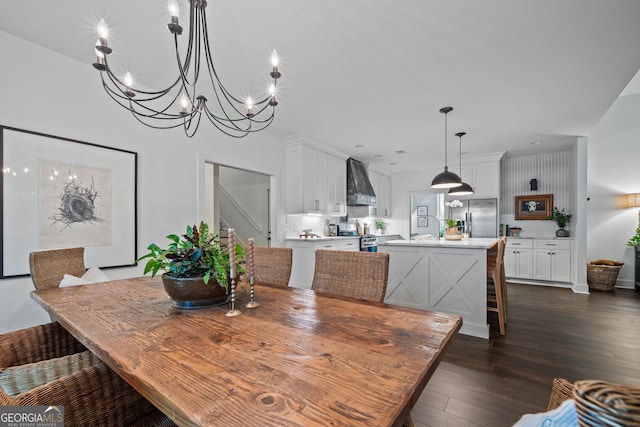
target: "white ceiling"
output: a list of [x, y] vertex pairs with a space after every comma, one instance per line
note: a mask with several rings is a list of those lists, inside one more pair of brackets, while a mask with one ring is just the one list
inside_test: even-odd
[[[372, 161], [393, 172], [444, 163], [444, 116], [437, 111], [444, 106], [455, 107], [449, 115], [449, 164], [456, 163], [458, 142], [453, 133], [467, 131], [462, 150], [472, 155], [501, 151], [519, 155], [563, 149], [577, 136], [587, 135], [640, 68], [640, 2], [636, 0], [295, 0], [210, 0], [207, 8], [210, 33], [219, 74], [226, 86], [241, 97], [254, 93], [261, 95], [269, 68], [270, 50], [276, 47], [281, 57], [281, 80], [276, 120], [269, 130], [279, 136], [303, 134], [365, 161]], [[87, 73], [97, 73], [89, 64], [94, 63], [95, 23], [103, 16], [110, 27], [110, 45], [115, 49], [109, 60], [114, 70], [131, 71], [137, 80], [149, 86], [176, 78], [172, 66], [172, 37], [167, 30], [166, 0], [23, 0], [4, 3], [0, 19], [1, 30], [87, 63]], [[181, 22], [187, 23], [188, 6], [186, 0], [181, 0]], [[624, 94], [640, 92], [638, 83], [630, 85]], [[93, 102], [113, 102], [106, 96]]]

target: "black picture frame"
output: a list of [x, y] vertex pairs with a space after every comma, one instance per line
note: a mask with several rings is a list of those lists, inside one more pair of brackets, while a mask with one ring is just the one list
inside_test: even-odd
[[8, 126], [0, 125], [0, 162], [2, 166], [2, 176], [0, 180], [0, 232], [2, 239], [0, 250], [0, 279], [29, 275], [28, 257], [30, 252], [81, 246], [85, 248], [85, 265], [106, 268], [134, 266], [137, 258], [137, 152]]

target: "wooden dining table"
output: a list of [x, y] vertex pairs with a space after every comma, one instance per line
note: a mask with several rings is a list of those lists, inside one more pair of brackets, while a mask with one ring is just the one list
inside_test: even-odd
[[174, 308], [163, 288], [160, 278], [143, 277], [80, 286], [32, 291], [32, 297], [66, 329], [139, 392], [180, 426], [400, 426], [438, 365], [449, 343], [461, 326], [460, 316], [351, 299], [292, 288], [284, 289], [256, 286], [254, 295], [261, 306], [252, 310], [243, 307], [248, 300], [248, 285], [238, 286], [236, 307], [243, 312], [239, 317], [224, 317], [229, 305], [190, 310]]

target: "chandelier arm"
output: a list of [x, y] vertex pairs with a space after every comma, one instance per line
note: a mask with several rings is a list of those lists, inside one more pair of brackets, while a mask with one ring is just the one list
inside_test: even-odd
[[[246, 118], [242, 118], [234, 120], [229, 121], [225, 120], [221, 120], [211, 113], [208, 109], [206, 109], [207, 115], [210, 119], [213, 119], [222, 126], [226, 127], [228, 129], [234, 129], [243, 132], [256, 132], [264, 129], [271, 124], [275, 115], [273, 111], [269, 118], [262, 120], [256, 120], [253, 118], [250, 119]], [[241, 128], [237, 125], [233, 126], [226, 123], [227, 122], [248, 122], [249, 126], [248, 128]], [[250, 128], [252, 123], [265, 124], [264, 126], [261, 126], [255, 129]], [[275, 108], [272, 110], [275, 111]]]
[[[152, 95], [153, 96], [140, 100], [141, 101], [154, 100], [159, 98], [170, 92], [176, 86], [180, 79], [178, 78], [173, 84], [166, 88], [158, 91], [145, 91], [137, 89], [131, 88], [136, 94]], [[104, 59], [106, 69], [100, 73], [101, 75], [106, 72], [114, 86], [121, 92], [123, 97], [128, 99], [129, 97], [125, 95], [121, 87], [126, 87], [125, 83], [118, 78], [111, 70], [107, 63], [106, 55]]]
[[[209, 111], [204, 108], [210, 121], [218, 130], [227, 135], [236, 138], [241, 138], [249, 134], [249, 130], [233, 127], [227, 125], [216, 118], [209, 115]], [[225, 129], [231, 129], [233, 132], [228, 131]]]
[[[175, 98], [171, 103], [162, 110], [158, 111], [151, 108], [117, 92], [112, 88], [103, 80], [103, 86], [108, 95], [121, 106], [135, 114], [148, 118], [152, 118], [164, 120], [178, 119], [184, 116], [180, 114], [172, 114], [165, 112], [176, 102]], [[142, 112], [132, 107], [130, 103], [134, 103], [144, 110], [153, 113], [151, 114]]]

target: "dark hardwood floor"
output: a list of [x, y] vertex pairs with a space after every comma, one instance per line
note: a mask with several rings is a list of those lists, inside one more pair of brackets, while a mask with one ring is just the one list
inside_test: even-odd
[[617, 289], [613, 292], [593, 292], [589, 295], [574, 294], [571, 289], [508, 283], [508, 319], [506, 336], [499, 336], [496, 319], [490, 312], [491, 338], [487, 340], [457, 334], [451, 345], [413, 410], [412, 415], [416, 427], [512, 426], [523, 414], [546, 411], [553, 378], [562, 377], [574, 382], [579, 379], [599, 379], [617, 383], [640, 386], [640, 293], [624, 289]]

